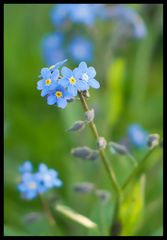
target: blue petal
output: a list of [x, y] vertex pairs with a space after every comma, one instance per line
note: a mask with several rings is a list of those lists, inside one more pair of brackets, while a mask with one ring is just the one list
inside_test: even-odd
[[68, 78], [72, 76], [72, 70], [68, 69], [70, 68], [64, 67], [63, 67], [61, 71], [62, 75]]
[[25, 192], [27, 189], [25, 184], [24, 183], [20, 183], [17, 187], [17, 189], [21, 192]]
[[62, 98], [58, 98], [57, 101], [58, 108], [59, 107], [63, 109], [66, 107], [67, 103], [66, 99]]
[[42, 77], [46, 79], [50, 77], [51, 73], [49, 69], [47, 68], [42, 68], [41, 73]]
[[92, 67], [89, 67], [87, 73], [88, 71], [88, 75], [92, 78], [94, 78], [96, 74], [96, 70]]
[[87, 68], [87, 64], [85, 62], [81, 62], [79, 65], [79, 69], [80, 68], [82, 72], [86, 72]]
[[52, 95], [51, 95], [47, 97], [47, 101], [48, 105], [52, 105], [56, 103], [57, 101], [56, 96]]
[[51, 76], [52, 81], [53, 80], [57, 80], [58, 76], [59, 76], [59, 72], [58, 69], [55, 69]]
[[93, 88], [98, 89], [100, 86], [99, 82], [97, 80], [93, 79], [89, 79], [89, 85]]
[[32, 190], [27, 192], [23, 195], [24, 197], [24, 198], [28, 199], [32, 199], [36, 197], [37, 196], [37, 192], [33, 190], [32, 192]]
[[41, 163], [40, 165], [39, 163], [39, 168], [38, 166], [39, 171], [43, 173], [49, 170], [48, 169], [48, 168], [46, 164]]
[[41, 92], [41, 96], [43, 97], [47, 95], [49, 93], [49, 89], [48, 88], [44, 88]]
[[69, 93], [73, 96], [76, 96], [77, 94], [77, 88], [72, 85], [69, 85], [68, 89]]
[[41, 80], [37, 82], [37, 88], [38, 90], [42, 90], [45, 84], [44, 80]]
[[89, 86], [86, 81], [78, 80], [76, 84], [76, 85], [78, 89], [79, 90], [84, 91], [89, 89]]
[[73, 71], [74, 78], [79, 79], [83, 78], [82, 77], [82, 73], [80, 69], [79, 68], [75, 68]]
[[57, 179], [55, 179], [54, 182], [54, 186], [59, 187], [63, 185], [61, 184], [63, 184], [61, 180]]
[[30, 181], [33, 177], [34, 176], [30, 173], [27, 173], [27, 172], [22, 175], [22, 180], [25, 182]]
[[58, 176], [58, 175], [57, 171], [53, 170], [54, 169], [49, 169], [49, 171], [48, 171], [51, 176], [54, 177]]
[[69, 84], [69, 80], [66, 78], [62, 78], [61, 80], [60, 78], [59, 85], [60, 83], [63, 87], [67, 87]]

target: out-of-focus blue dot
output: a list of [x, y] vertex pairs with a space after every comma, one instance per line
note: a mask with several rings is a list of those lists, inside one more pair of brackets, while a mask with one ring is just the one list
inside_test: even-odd
[[74, 62], [79, 63], [81, 61], [85, 61], [89, 62], [93, 60], [93, 45], [91, 41], [87, 39], [80, 36], [77, 37], [76, 37], [69, 43], [68, 50], [69, 55], [70, 55]]
[[128, 136], [130, 143], [138, 148], [141, 148], [146, 147], [147, 143], [147, 141], [148, 133], [138, 124], [133, 124], [128, 127]]
[[64, 37], [62, 33], [56, 32], [57, 33], [50, 34], [46, 36], [43, 40], [41, 45], [42, 51], [42, 55], [44, 60], [46, 64], [50, 66], [51, 65], [55, 64], [55, 62], [61, 61], [65, 59], [65, 53], [63, 49], [63, 47]]

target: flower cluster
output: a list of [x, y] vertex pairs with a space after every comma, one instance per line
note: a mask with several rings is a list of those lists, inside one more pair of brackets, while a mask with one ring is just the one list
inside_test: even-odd
[[96, 20], [100, 18], [103, 18], [103, 12], [104, 4], [56, 4], [52, 10], [51, 14], [52, 22], [57, 26], [55, 27], [59, 27], [61, 26], [67, 22], [70, 22], [90, 26], [95, 23]]
[[96, 74], [96, 70], [92, 67], [88, 67], [86, 63], [85, 62], [81, 62], [78, 67], [73, 70], [70, 69], [64, 66], [62, 68], [60, 72], [59, 67], [66, 62], [66, 60], [63, 61], [58, 63], [48, 68], [42, 68], [40, 77], [42, 77], [42, 79], [38, 81], [37, 86], [37, 90], [42, 90], [41, 95], [42, 97], [47, 96], [47, 103], [50, 105], [54, 105], [54, 104], [61, 108], [65, 108], [67, 104], [67, 101], [72, 99], [77, 95], [78, 91], [86, 91], [91, 87], [97, 89], [101, 86], [100, 85], [99, 82], [95, 79], [94, 78]]
[[24, 164], [19, 167], [19, 171], [21, 175], [21, 180], [19, 184], [18, 185], [18, 189], [21, 193], [22, 197], [25, 199], [32, 199], [36, 197], [36, 196], [45, 192], [52, 188], [62, 186], [62, 182], [58, 177], [58, 172], [52, 169], [48, 169], [48, 167], [44, 164], [43, 163], [39, 164], [38, 171], [38, 172], [33, 173], [33, 167], [31, 162], [29, 161], [25, 161]]

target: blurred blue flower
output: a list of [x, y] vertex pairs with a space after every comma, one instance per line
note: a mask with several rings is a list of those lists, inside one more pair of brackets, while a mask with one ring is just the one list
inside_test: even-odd
[[57, 82], [59, 76], [59, 72], [58, 69], [55, 69], [52, 73], [51, 70], [48, 68], [42, 68], [41, 72], [41, 76], [43, 79], [38, 81], [37, 84], [37, 88], [38, 90], [42, 90], [41, 95], [42, 97], [47, 95], [48, 93], [56, 87], [58, 83]]
[[32, 163], [28, 160], [26, 161], [21, 165], [19, 167], [19, 172], [21, 173], [32, 172], [33, 168]]
[[32, 199], [36, 197], [36, 196], [45, 192], [54, 187], [58, 187], [62, 186], [63, 183], [62, 182], [58, 177], [58, 172], [53, 169], [48, 169], [47, 165], [46, 165], [42, 163], [40, 164], [37, 172], [35, 173], [30, 172], [26, 172], [24, 171], [30, 170], [30, 165], [32, 169], [32, 165], [30, 161], [26, 161], [24, 164], [19, 167], [19, 171], [21, 170], [21, 180], [17, 187], [17, 188], [20, 192], [22, 197], [25, 199]]
[[43, 193], [46, 189], [40, 182], [38, 179], [36, 174], [28, 173], [23, 173], [22, 178], [21, 176], [21, 181], [18, 185], [18, 189], [21, 193], [23, 198], [28, 199], [32, 199], [36, 197], [39, 193]]
[[60, 80], [60, 84], [66, 88], [67, 88], [69, 93], [73, 96], [76, 96], [78, 90], [83, 91], [88, 89], [88, 85], [85, 81], [81, 80], [78, 79], [75, 73], [75, 70], [73, 71], [70, 69], [66, 67], [63, 67], [61, 71], [61, 72], [63, 76], [64, 77]]
[[87, 85], [93, 88], [94, 88], [98, 89], [100, 86], [99, 82], [96, 80], [94, 78], [96, 74], [96, 72], [94, 68], [92, 67], [87, 67], [87, 64], [84, 62], [82, 62], [80, 63], [78, 68], [74, 69], [74, 73], [76, 77], [77, 78], [81, 80], [82, 80], [87, 83]]
[[64, 24], [65, 21], [69, 20], [70, 12], [71, 9], [73, 4], [57, 4], [52, 8], [51, 13], [51, 18], [53, 23], [57, 25], [61, 25]]
[[59, 187], [62, 186], [63, 183], [62, 182], [58, 177], [58, 172], [53, 169], [48, 169], [47, 165], [42, 163], [39, 166], [37, 176], [38, 180], [48, 189], [55, 187]]
[[65, 51], [64, 53], [63, 47], [64, 37], [62, 33], [58, 32], [47, 35], [44, 39], [43, 39], [41, 47], [42, 48], [42, 52], [43, 58], [46, 64], [50, 66], [51, 65], [52, 65], [56, 62], [65, 59]]
[[60, 26], [66, 22], [71, 22], [80, 24], [84, 24], [89, 26], [93, 25], [96, 19], [102, 16], [102, 15], [104, 4], [56, 4], [53, 8], [51, 12], [51, 18], [53, 23], [58, 26], [60, 25]]
[[59, 107], [64, 109], [65, 108], [67, 104], [67, 100], [72, 98], [72, 97], [69, 93], [62, 85], [58, 84], [56, 88], [48, 95], [47, 100], [48, 105], [52, 105], [55, 104]]
[[78, 63], [83, 60], [88, 62], [92, 61], [93, 57], [93, 45], [91, 41], [87, 39], [80, 36], [76, 36], [69, 44], [68, 49], [69, 54], [74, 61]]
[[138, 124], [133, 124], [129, 126], [128, 131], [128, 136], [129, 140], [131, 143], [132, 144], [138, 148], [141, 148], [146, 146], [147, 145], [147, 141], [148, 133]]
[[[130, 34], [134, 37], [139, 38], [143, 38], [146, 34], [147, 32], [146, 27], [144, 22], [140, 16], [135, 10], [131, 8], [120, 4], [119, 6], [119, 4], [115, 6], [107, 9], [108, 11], [108, 18], [119, 21], [120, 22], [123, 24], [125, 30], [124, 29], [125, 34], [127, 32], [127, 34], [130, 26]], [[127, 26], [127, 30], [126, 28]], [[127, 31], [125, 31], [126, 29]]]

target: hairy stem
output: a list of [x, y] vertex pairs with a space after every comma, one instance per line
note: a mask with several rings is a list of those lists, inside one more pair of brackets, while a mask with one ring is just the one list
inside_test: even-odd
[[[114, 172], [112, 168], [108, 162], [108, 161], [105, 154], [105, 150], [103, 149], [99, 149], [99, 153], [100, 155], [106, 170], [110, 179], [112, 183], [112, 185], [115, 191], [119, 198], [122, 196], [121, 188], [120, 187], [118, 183]], [[90, 125], [91, 130], [97, 141], [99, 140], [99, 135], [95, 124], [94, 121], [90, 121], [92, 122], [89, 122], [89, 127]], [[78, 92], [82, 105], [85, 111], [86, 112], [90, 110], [88, 106], [84, 96], [83, 96], [82, 92]]]
[[49, 206], [48, 203], [40, 193], [39, 197], [40, 195], [40, 199], [43, 206], [45, 212], [48, 218], [50, 224], [53, 225], [56, 223], [54, 218], [52, 214]]

